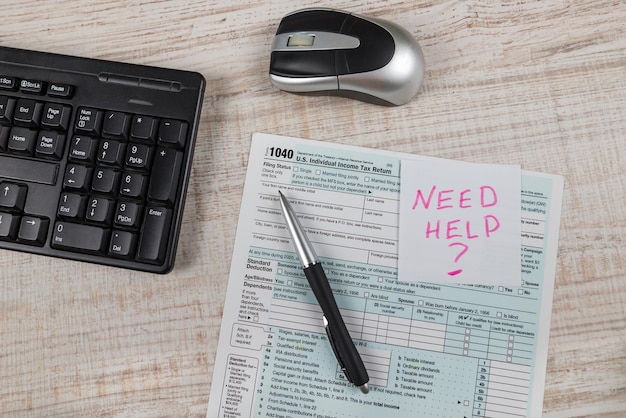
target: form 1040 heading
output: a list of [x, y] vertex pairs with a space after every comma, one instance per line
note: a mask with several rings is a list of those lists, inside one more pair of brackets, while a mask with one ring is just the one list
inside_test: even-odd
[[[332, 157], [327, 157], [322, 155], [316, 156], [302, 156], [300, 155], [294, 156], [294, 151], [290, 149], [274, 147], [269, 147], [266, 151], [266, 156], [279, 159], [284, 159], [314, 166], [333, 168], [339, 168], [345, 170], [351, 170], [369, 173], [392, 175], [396, 174], [392, 166], [382, 167], [377, 166], [374, 162], [354, 160], [347, 158], [343, 160]], [[274, 163], [270, 161], [264, 161], [264, 165], [273, 168], [291, 169], [291, 166], [283, 165], [278, 161]]]

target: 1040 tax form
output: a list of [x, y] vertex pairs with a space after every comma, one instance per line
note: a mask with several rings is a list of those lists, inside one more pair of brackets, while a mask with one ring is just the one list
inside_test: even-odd
[[[427, 157], [263, 134], [253, 135], [207, 414], [207, 418], [306, 417], [326, 418], [335, 417], [540, 417], [542, 408], [563, 182], [560, 176], [523, 172], [521, 190], [521, 231], [520, 268], [523, 276], [519, 286], [436, 284], [421, 276], [416, 283], [397, 280], [400, 168], [402, 160], [421, 161]], [[370, 375], [370, 393], [365, 395], [347, 381], [336, 360], [324, 330], [321, 311], [311, 291], [294, 252], [278, 200], [278, 190], [288, 197], [321, 260], [344, 320]]]

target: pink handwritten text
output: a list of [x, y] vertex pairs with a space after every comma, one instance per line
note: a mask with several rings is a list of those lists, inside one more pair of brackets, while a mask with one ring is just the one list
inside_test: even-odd
[[[487, 185], [481, 186], [476, 190], [466, 189], [459, 191], [452, 189], [439, 189], [434, 184], [427, 193], [421, 189], [417, 189], [412, 208], [413, 210], [420, 209], [438, 212], [453, 209], [462, 209], [462, 213], [466, 211], [474, 211], [497, 206], [498, 198], [495, 188]], [[468, 243], [472, 240], [483, 238], [489, 238], [500, 229], [501, 224], [497, 217], [490, 213], [482, 215], [480, 222], [456, 218], [460, 211], [455, 211], [455, 218], [442, 221], [440, 213], [437, 220], [425, 219], [425, 228], [423, 232], [427, 239], [438, 239], [453, 240], [466, 239]], [[469, 244], [454, 241], [449, 247], [461, 246], [462, 250], [454, 259], [455, 264], [469, 249]], [[447, 273], [451, 276], [459, 275], [463, 270], [459, 269]]]
[[[494, 188], [490, 186], [482, 186], [478, 189], [480, 194], [479, 201], [479, 205], [484, 208], [494, 206], [497, 204], [497, 195]], [[440, 210], [452, 208], [455, 201], [451, 195], [455, 194], [455, 190], [449, 189], [437, 191], [436, 198], [436, 209]], [[427, 199], [421, 189], [418, 189], [416, 193], [416, 197], [412, 207], [413, 211], [417, 208], [421, 202], [425, 209], [429, 209], [436, 191], [437, 186], [433, 185], [429, 193]], [[458, 193], [458, 208], [467, 209], [473, 207], [471, 202], [472, 198], [468, 195], [473, 191], [470, 189], [466, 189]]]

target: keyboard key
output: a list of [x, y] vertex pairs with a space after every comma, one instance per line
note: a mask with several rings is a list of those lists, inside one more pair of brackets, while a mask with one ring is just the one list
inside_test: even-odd
[[43, 104], [31, 99], [18, 99], [16, 105], [13, 118], [15, 124], [20, 126], [33, 127], [39, 126]]
[[109, 254], [114, 256], [126, 258], [131, 258], [134, 254], [135, 248], [136, 246], [137, 234], [132, 232], [124, 231], [114, 231], [112, 234], [111, 240], [109, 248]]
[[71, 114], [71, 107], [56, 103], [45, 103], [43, 109], [41, 124], [42, 127], [49, 129], [55, 129], [67, 131]]
[[33, 94], [44, 94], [46, 87], [44, 82], [37, 80], [32, 80], [24, 79], [20, 81], [20, 91], [24, 93]]
[[164, 207], [151, 207], [146, 208], [137, 254], [137, 259], [144, 262], [157, 263], [162, 263], [168, 243], [170, 225], [171, 221], [171, 210]]
[[97, 161], [100, 163], [116, 165], [120, 166], [122, 163], [125, 148], [124, 144], [117, 141], [111, 140], [101, 140], [97, 155]]
[[133, 198], [143, 198], [144, 196], [147, 184], [147, 176], [139, 173], [131, 172], [125, 172], [122, 176], [122, 180], [120, 188], [120, 195]]
[[79, 252], [98, 254], [103, 254], [106, 250], [108, 246], [108, 241], [109, 231], [102, 227], [72, 223], [61, 221], [55, 224], [51, 241], [51, 245], [53, 248]]
[[133, 117], [130, 134], [132, 139], [143, 141], [148, 141], [153, 142], [156, 134], [158, 123], [158, 119], [148, 116], [137, 115]]
[[19, 242], [21, 242], [32, 245], [42, 246], [45, 242], [47, 235], [47, 231], [49, 223], [49, 219], [26, 215], [21, 218], [20, 226], [17, 238]]
[[9, 136], [11, 130], [11, 126], [6, 126], [0, 125], [0, 150], [6, 150]]
[[16, 239], [20, 223], [20, 216], [8, 213], [0, 212], [0, 240], [11, 241]]
[[140, 170], [144, 170], [150, 168], [150, 160], [152, 148], [144, 144], [133, 144], [128, 145], [125, 163], [126, 167]]
[[111, 194], [117, 192], [119, 183], [120, 172], [107, 168], [97, 168], [94, 173], [91, 186], [93, 191], [100, 193], [107, 194]]
[[71, 160], [83, 162], [94, 162], [96, 153], [98, 146], [98, 142], [96, 139], [85, 136], [74, 136], [72, 139], [69, 152], [69, 156]]
[[159, 147], [154, 157], [154, 162], [152, 170], [150, 185], [148, 192], [148, 198], [151, 200], [161, 201], [170, 203], [174, 202], [176, 195], [182, 163], [183, 153], [174, 149]]
[[23, 154], [32, 155], [34, 150], [37, 135], [37, 131], [26, 128], [20, 127], [13, 127], [9, 135], [7, 146], [8, 149], [14, 152]]
[[59, 217], [74, 218], [82, 218], [85, 208], [85, 204], [86, 200], [85, 196], [77, 194], [71, 193], [62, 193], [59, 204], [57, 213]]
[[78, 110], [75, 126], [76, 131], [89, 134], [95, 135], [99, 134], [102, 122], [102, 112], [96, 109], [90, 108], [80, 107]]
[[15, 99], [7, 96], [0, 96], [0, 122], [9, 123], [11, 122], [13, 115], [15, 104]]
[[64, 150], [65, 134], [53, 131], [40, 131], [37, 138], [35, 149], [35, 153], [38, 157], [60, 159]]
[[102, 136], [107, 138], [128, 139], [128, 132], [130, 128], [131, 120], [130, 116], [126, 113], [111, 111], [105, 113], [102, 131]]
[[0, 89], [7, 90], [16, 90], [16, 89], [18, 85], [18, 80], [16, 77], [6, 76], [0, 76]]
[[187, 123], [183, 121], [167, 119], [161, 121], [159, 129], [159, 134], [158, 138], [160, 142], [166, 144], [182, 148], [185, 144], [187, 128]]
[[52, 97], [67, 98], [71, 98], [73, 91], [73, 86], [68, 84], [56, 83], [51, 83], [48, 87], [48, 92], [47, 90], [48, 95]]
[[86, 212], [85, 219], [92, 222], [103, 223], [109, 223], [112, 215], [114, 202], [108, 199], [99, 197], [94, 197], [89, 200]]
[[117, 207], [114, 220], [115, 224], [122, 227], [132, 228], [134, 229], [138, 228], [140, 224], [143, 206], [137, 203], [133, 202], [126, 202], [122, 201], [117, 204]]
[[6, 182], [0, 182], [0, 208], [13, 211], [23, 211], [27, 192], [27, 186]]
[[82, 165], [72, 164], [67, 165], [63, 184], [65, 189], [71, 190], [82, 191], [87, 191], [89, 187], [90, 183], [92, 169], [88, 167]]

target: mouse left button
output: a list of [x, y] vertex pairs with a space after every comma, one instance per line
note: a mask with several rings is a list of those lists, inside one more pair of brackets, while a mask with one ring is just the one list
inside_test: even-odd
[[276, 51], [272, 52], [270, 60], [270, 73], [282, 76], [293, 77], [314, 77], [337, 76], [335, 61], [335, 52], [330, 50], [320, 50], [318, 51]]

